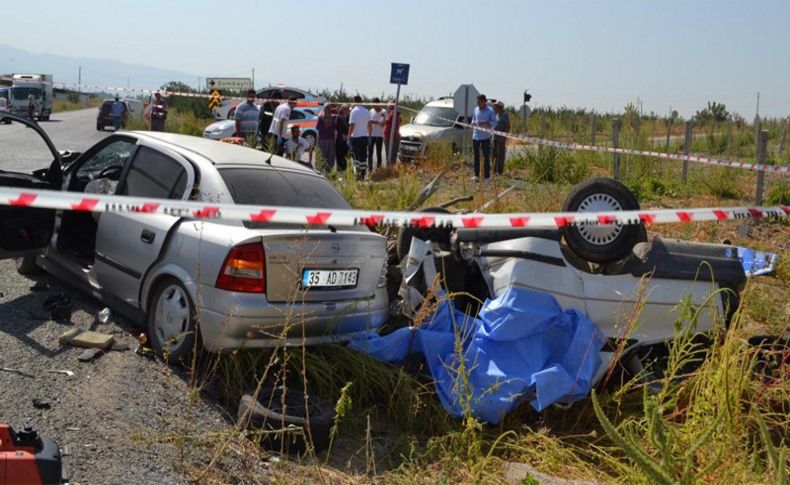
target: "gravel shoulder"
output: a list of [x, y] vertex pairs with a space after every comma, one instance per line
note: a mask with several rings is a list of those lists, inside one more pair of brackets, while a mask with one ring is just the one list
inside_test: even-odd
[[[134, 353], [138, 328], [114, 314], [106, 324], [97, 323], [96, 313], [103, 307], [100, 303], [45, 274], [31, 279], [17, 274], [13, 261], [0, 261], [0, 367], [18, 369], [20, 373], [0, 371], [0, 419], [18, 427], [27, 422], [34, 424], [42, 435], [54, 439], [66, 453], [63, 461], [73, 483], [188, 483], [181, 470], [198, 468], [208, 458], [191, 450], [186, 459], [183, 448], [176, 447], [179, 440], [169, 437], [228, 431], [230, 423], [228, 413], [215, 403], [205, 398], [190, 399], [187, 373]], [[84, 350], [58, 344], [58, 336], [74, 327], [112, 334], [116, 341], [128, 343], [132, 349], [125, 351], [109, 351], [90, 363], [79, 362], [76, 357]], [[70, 321], [53, 321], [43, 307], [44, 301], [53, 294], [66, 295], [70, 300], [73, 311]], [[48, 403], [49, 409], [34, 406], [33, 399]], [[51, 370], [72, 370], [73, 376], [49, 372]], [[50, 286], [45, 291], [31, 291], [31, 286]]]

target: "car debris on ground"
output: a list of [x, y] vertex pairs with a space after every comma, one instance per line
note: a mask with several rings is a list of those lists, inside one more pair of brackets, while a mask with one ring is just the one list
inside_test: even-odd
[[59, 343], [62, 345], [69, 345], [77, 347], [93, 348], [103, 350], [110, 348], [115, 342], [114, 336], [94, 331], [77, 329], [71, 329], [59, 337]]

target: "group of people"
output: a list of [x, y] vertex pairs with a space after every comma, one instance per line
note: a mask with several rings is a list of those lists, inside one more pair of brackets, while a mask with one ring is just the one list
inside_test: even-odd
[[[354, 107], [350, 110], [346, 104], [337, 105], [330, 103], [325, 105], [317, 119], [318, 147], [329, 171], [336, 167], [340, 171], [345, 171], [347, 164], [347, 157], [350, 151], [358, 177], [362, 178], [376, 169], [387, 165], [381, 149], [386, 153], [390, 163], [394, 163], [397, 158], [397, 151], [400, 141], [399, 131], [401, 122], [400, 113], [396, 113], [394, 104], [389, 104], [385, 113], [379, 98], [372, 99], [373, 108], [367, 108], [361, 104], [362, 100], [360, 96], [354, 96]], [[394, 129], [395, 137], [391, 147], [390, 139]]]
[[[497, 100], [492, 107], [487, 105], [487, 97], [481, 93], [477, 98], [477, 106], [474, 110], [471, 124], [473, 128], [473, 165], [474, 173], [472, 179], [476, 181], [482, 176], [484, 180], [489, 180], [491, 176], [491, 156], [493, 147], [494, 170], [497, 175], [503, 175], [504, 167], [506, 151], [506, 140], [505, 136], [491, 133], [491, 130], [506, 133], [510, 131], [510, 122], [508, 113], [504, 110], [504, 104], [501, 100]], [[480, 163], [481, 153], [483, 160], [482, 173]]]
[[[150, 116], [150, 131], [165, 131], [165, 123], [167, 116], [168, 109], [166, 101], [162, 98], [161, 93], [157, 91], [153, 99], [149, 104], [147, 109]], [[121, 128], [123, 120], [127, 110], [127, 106], [120, 100], [118, 95], [116, 94], [113, 102], [110, 108], [110, 116], [113, 122], [114, 130], [117, 131]]]
[[[357, 95], [353, 98], [354, 105], [351, 110], [347, 104], [326, 103], [317, 118], [317, 144], [327, 171], [335, 169], [345, 172], [349, 151], [352, 157], [356, 174], [360, 178], [387, 164], [382, 153], [382, 148], [392, 164], [396, 161], [400, 137], [401, 117], [391, 102], [384, 112], [380, 99], [374, 97], [371, 109], [363, 106], [361, 97]], [[292, 97], [284, 102], [277, 98], [266, 100], [259, 110], [255, 103], [256, 91], [248, 90], [245, 102], [236, 107], [235, 118], [237, 136], [262, 138], [263, 149], [299, 162], [305, 152], [309, 152], [311, 162], [313, 146], [302, 137], [299, 126], [291, 126], [290, 137], [286, 137], [286, 130], [292, 109], [296, 106], [297, 99]], [[489, 180], [492, 174], [492, 154], [494, 172], [498, 175], [503, 175], [506, 150], [506, 137], [491, 132], [510, 132], [510, 120], [502, 101], [497, 101], [490, 107], [484, 94], [477, 96], [477, 106], [474, 110], [471, 122], [472, 127], [474, 180]], [[389, 141], [393, 131], [395, 136], [392, 148]]]
[[[357, 175], [361, 177], [386, 164], [383, 153], [390, 153], [390, 135], [395, 129], [395, 138], [392, 149], [393, 162], [396, 158], [399, 142], [400, 114], [395, 114], [394, 105], [390, 105], [385, 113], [378, 97], [372, 100], [372, 108], [363, 107], [361, 96], [354, 96], [354, 108], [350, 110], [347, 104], [326, 103], [316, 119], [317, 144], [327, 172], [335, 168], [341, 171], [346, 169], [349, 151], [354, 161]], [[306, 151], [312, 160], [313, 146], [301, 136], [301, 128], [295, 125], [290, 128], [290, 136], [286, 136], [287, 125], [297, 100], [293, 97], [284, 102], [276, 97], [265, 101], [259, 109], [255, 103], [256, 91], [248, 90], [245, 103], [239, 105], [235, 111], [236, 135], [245, 138], [261, 138], [263, 149], [299, 162]]]

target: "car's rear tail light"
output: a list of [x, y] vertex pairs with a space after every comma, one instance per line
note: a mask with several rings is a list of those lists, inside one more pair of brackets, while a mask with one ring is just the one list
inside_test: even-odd
[[226, 257], [218, 275], [216, 283], [217, 288], [231, 291], [257, 293], [264, 293], [266, 289], [265, 280], [265, 255], [261, 241], [236, 246], [232, 248]]

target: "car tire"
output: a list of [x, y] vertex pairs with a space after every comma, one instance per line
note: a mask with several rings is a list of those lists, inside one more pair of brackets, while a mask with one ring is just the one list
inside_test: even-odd
[[312, 444], [315, 452], [319, 452], [329, 447], [330, 433], [336, 413], [332, 404], [313, 395], [307, 397], [307, 408], [310, 413], [306, 413], [304, 391], [300, 389], [292, 389], [282, 386], [261, 388], [256, 399], [252, 394], [244, 394], [240, 401], [237, 414], [238, 421], [248, 428], [263, 430], [260, 441], [262, 447], [275, 451], [283, 451], [290, 454], [303, 454], [308, 448], [308, 435], [312, 440]]
[[43, 271], [36, 262], [37, 255], [35, 254], [24, 256], [16, 259], [15, 263], [17, 272], [21, 275], [32, 275], [39, 274]]
[[195, 306], [189, 293], [180, 281], [171, 277], [167, 277], [158, 283], [149, 301], [148, 311], [146, 316], [150, 345], [168, 364], [173, 364], [184, 360], [190, 356], [194, 348], [196, 330], [195, 321]]
[[234, 119], [235, 117], [236, 108], [231, 108], [228, 112], [227, 119], [230, 120]]
[[[608, 226], [582, 225], [572, 225], [561, 228], [561, 232], [568, 247], [581, 258], [594, 263], [608, 263], [620, 260], [632, 251], [635, 244], [641, 240], [646, 240], [646, 233], [643, 224], [623, 225], [616, 224]], [[563, 205], [563, 212], [627, 211], [640, 209], [639, 202], [630, 190], [620, 182], [610, 178], [597, 177], [574, 186]]]
[[97, 131], [104, 131], [104, 126], [102, 125], [97, 123], [96, 127]]
[[[399, 261], [403, 261], [408, 255], [411, 245], [412, 237], [416, 237], [424, 241], [432, 241], [437, 243], [444, 249], [450, 250], [450, 245], [451, 229], [442, 227], [422, 228], [408, 226], [399, 228], [396, 248]], [[428, 213], [449, 214], [450, 210], [440, 207], [431, 207], [417, 211], [423, 213]]]
[[315, 133], [311, 131], [307, 131], [303, 136], [308, 143], [309, 143], [311, 147], [316, 147], [317, 138]]

